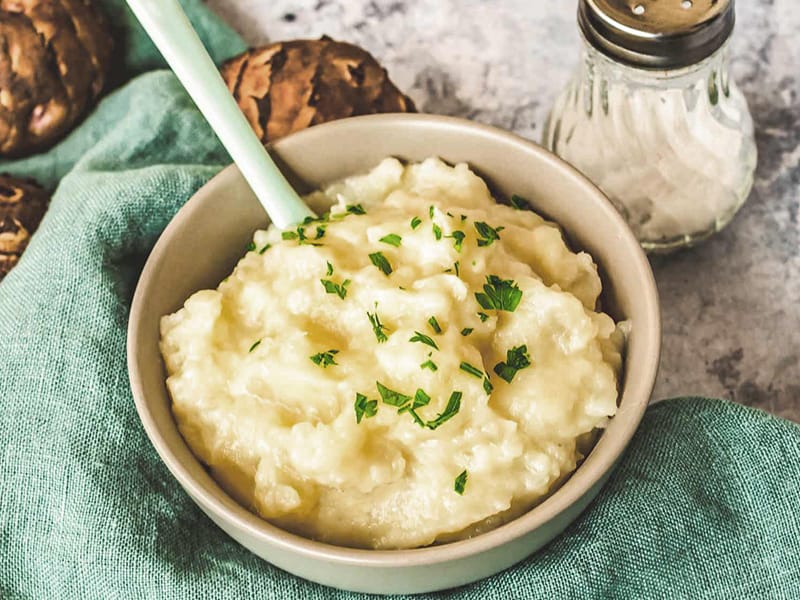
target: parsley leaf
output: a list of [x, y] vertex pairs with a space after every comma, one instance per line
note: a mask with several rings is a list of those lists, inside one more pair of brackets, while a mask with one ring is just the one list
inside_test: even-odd
[[441, 240], [443, 235], [442, 231], [438, 224], [434, 223], [433, 222], [432, 228], [434, 236], [436, 240]]
[[397, 413], [409, 412], [413, 417], [415, 422], [422, 427], [426, 427], [426, 423], [421, 418], [416, 411], [416, 409], [427, 405], [431, 399], [429, 395], [423, 389], [417, 389], [415, 395], [411, 404], [407, 404], [399, 409]]
[[417, 408], [428, 405], [431, 399], [430, 396], [421, 389], [417, 389], [412, 405], [412, 408], [416, 409]]
[[482, 312], [478, 312], [477, 314], [481, 321], [481, 322], [485, 322], [489, 317], [486, 313]]
[[481, 370], [467, 362], [462, 361], [459, 367], [461, 370], [480, 379], [483, 378], [484, 374]]
[[429, 429], [434, 430], [450, 419], [458, 413], [460, 409], [462, 394], [460, 391], [453, 391], [443, 412], [438, 415], [434, 420], [428, 421], [426, 425]]
[[428, 369], [432, 371], [432, 372], [436, 372], [438, 370], [438, 366], [431, 360], [430, 359], [420, 365], [421, 369]]
[[327, 276], [329, 276], [333, 275], [334, 270], [333, 266], [330, 262], [326, 261], [327, 267], [327, 273], [326, 271]]
[[496, 240], [500, 239], [499, 233], [505, 228], [503, 227], [494, 228], [483, 222], [475, 222], [474, 224], [479, 236], [478, 245], [479, 247], [492, 245], [491, 244]]
[[439, 350], [438, 346], [433, 339], [428, 336], [417, 331], [414, 331], [415, 335], [408, 340], [411, 342], [418, 342], [423, 343], [437, 350]]
[[518, 371], [531, 366], [531, 362], [526, 345], [522, 345], [508, 349], [507, 354], [506, 361], [498, 363], [493, 369], [495, 373], [510, 384]]
[[354, 406], [357, 423], [358, 425], [363, 418], [369, 418], [374, 417], [377, 413], [377, 407], [378, 401], [374, 399], [369, 401], [363, 394], [357, 393]]
[[419, 226], [422, 222], [420, 218], [415, 216], [416, 217], [413, 217], [410, 223], [411, 228], [414, 230]]
[[462, 336], [468, 336], [473, 332], [473, 328], [465, 328], [460, 331]]
[[361, 204], [357, 204], [355, 205], [350, 205], [346, 206], [346, 213], [350, 214], [359, 215], [363, 215], [367, 213]]
[[389, 329], [381, 323], [380, 319], [377, 313], [377, 303], [375, 313], [366, 312], [372, 327], [378, 343], [382, 343], [386, 342], [388, 338], [385, 332]]
[[429, 218], [433, 219], [434, 215], [434, 210], [435, 210], [433, 205], [432, 204], [429, 208]]
[[524, 198], [516, 194], [513, 194], [510, 199], [511, 206], [518, 210], [532, 210], [532, 207], [528, 201]]
[[369, 254], [370, 261], [387, 276], [388, 276], [393, 272], [393, 268], [389, 262], [381, 252]]
[[246, 251], [247, 249], [247, 252], [255, 251], [256, 249], [256, 247], [255, 242], [251, 241], [248, 245]]
[[467, 470], [464, 470], [457, 476], [454, 482], [454, 491], [460, 495], [463, 495], [468, 478]]
[[[306, 235], [305, 228], [303, 225], [297, 227], [295, 231], [285, 231], [281, 233], [282, 240], [298, 240], [298, 245], [304, 245], [321, 246], [322, 244], [309, 241]], [[324, 236], [325, 231], [325, 227], [317, 227], [317, 235], [315, 239], [319, 239]]]
[[251, 353], [261, 344], [262, 340], [259, 340], [254, 343], [251, 346], [248, 351], [248, 353]]
[[262, 248], [260, 249], [258, 253], [262, 255], [269, 249], [271, 248], [271, 244], [267, 244]]
[[441, 334], [442, 330], [435, 316], [433, 316], [428, 319], [428, 323], [436, 334]]
[[516, 284], [513, 280], [503, 280], [495, 275], [491, 275], [486, 278], [487, 283], [483, 287], [484, 292], [475, 292], [476, 299], [483, 309], [488, 309], [504, 310], [511, 312], [515, 311], [521, 299], [523, 294]]
[[486, 394], [489, 395], [493, 390], [494, 389], [492, 384], [488, 376], [484, 378], [483, 383], [483, 388]]
[[453, 266], [456, 275], [459, 276], [460, 276], [460, 261], [456, 261]]
[[402, 237], [396, 234], [389, 234], [379, 239], [379, 241], [395, 247], [399, 247], [401, 245]]
[[310, 357], [310, 360], [319, 366], [325, 368], [330, 365], [337, 365], [334, 357], [339, 351], [335, 349], [332, 349], [325, 352], [319, 353]]
[[321, 279], [321, 283], [328, 294], [336, 294], [342, 299], [346, 298], [347, 292], [347, 288], [350, 284], [351, 280], [347, 279], [341, 284], [337, 284], [331, 280]]
[[406, 406], [412, 399], [411, 397], [400, 393], [383, 386], [380, 382], [376, 382], [377, 388], [383, 402], [386, 404], [400, 408]]
[[453, 234], [445, 236], [454, 240], [454, 248], [460, 253], [462, 249], [463, 242], [466, 236], [464, 232], [460, 230], [456, 230], [451, 233]]

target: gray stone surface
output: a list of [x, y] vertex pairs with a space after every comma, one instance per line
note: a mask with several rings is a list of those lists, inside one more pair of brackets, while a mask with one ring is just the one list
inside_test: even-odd
[[[749, 201], [729, 228], [699, 248], [652, 260], [663, 304], [664, 330], [663, 361], [654, 399], [683, 395], [723, 396], [800, 422], [800, 86], [800, 5], [794, 0], [751, 0], [738, 3], [738, 25], [733, 40], [734, 72], [750, 102], [757, 128], [760, 158], [755, 187]], [[211, 7], [243, 34], [250, 44], [326, 34], [364, 46], [386, 65], [394, 81], [413, 97], [421, 111], [461, 116], [509, 129], [538, 142], [550, 105], [570, 74], [579, 52], [574, 1], [513, 0], [208, 0]]]

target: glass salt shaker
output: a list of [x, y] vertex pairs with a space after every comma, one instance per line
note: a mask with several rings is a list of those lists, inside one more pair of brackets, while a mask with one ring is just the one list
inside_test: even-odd
[[728, 41], [734, 25], [734, 0], [579, 0], [578, 22], [584, 39], [582, 59], [574, 77], [558, 99], [545, 128], [544, 144], [594, 181], [610, 197], [647, 251], [668, 251], [693, 244], [723, 229], [745, 201], [752, 187], [757, 155], [752, 120], [745, 98], [729, 75]]

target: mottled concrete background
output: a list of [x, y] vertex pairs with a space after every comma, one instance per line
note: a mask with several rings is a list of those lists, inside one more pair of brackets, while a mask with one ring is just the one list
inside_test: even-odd
[[[725, 397], [800, 421], [800, 223], [798, 212], [800, 193], [800, 4], [795, 0], [749, 0], [738, 3], [738, 23], [733, 42], [735, 76], [749, 99], [757, 126], [760, 157], [756, 186], [747, 205], [728, 229], [700, 248], [653, 261], [663, 304], [664, 354], [655, 399], [691, 394]], [[252, 43], [325, 35], [363, 45], [387, 66], [394, 81], [413, 97], [421, 111], [461, 116], [506, 128], [537, 141], [550, 106], [574, 66], [579, 48], [574, 1], [516, 0], [208, 0], [209, 4]]]

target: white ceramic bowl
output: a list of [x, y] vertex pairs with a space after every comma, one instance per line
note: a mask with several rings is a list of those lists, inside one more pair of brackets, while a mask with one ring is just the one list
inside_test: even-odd
[[176, 311], [196, 290], [216, 287], [238, 261], [254, 230], [268, 225], [265, 214], [235, 167], [228, 167], [196, 193], [176, 215], [158, 241], [143, 270], [132, 305], [129, 324], [128, 361], [132, 389], [142, 423], [155, 448], [171, 472], [202, 510], [235, 540], [272, 564], [309, 580], [344, 589], [374, 593], [416, 593], [458, 586], [497, 573], [530, 555], [564, 530], [597, 495], [639, 424], [654, 385], [660, 353], [660, 319], [656, 288], [648, 261], [624, 221], [600, 191], [574, 169], [541, 147], [503, 131], [458, 119], [419, 115], [380, 115], [342, 120], [305, 130], [277, 142], [271, 150], [300, 191], [308, 191], [345, 176], [366, 171], [388, 155], [416, 161], [436, 155], [451, 163], [466, 161], [489, 182], [494, 191], [507, 196], [515, 192], [530, 200], [536, 210], [561, 224], [574, 246], [589, 251], [600, 266], [604, 282], [603, 307], [617, 319], [629, 319], [633, 327], [627, 345], [619, 410], [585, 461], [554, 494], [524, 515], [496, 529], [468, 540], [411, 550], [384, 551], [344, 548], [309, 540], [277, 528], [239, 505], [213, 480], [182, 439], [171, 414], [163, 364], [158, 348], [160, 316]]

